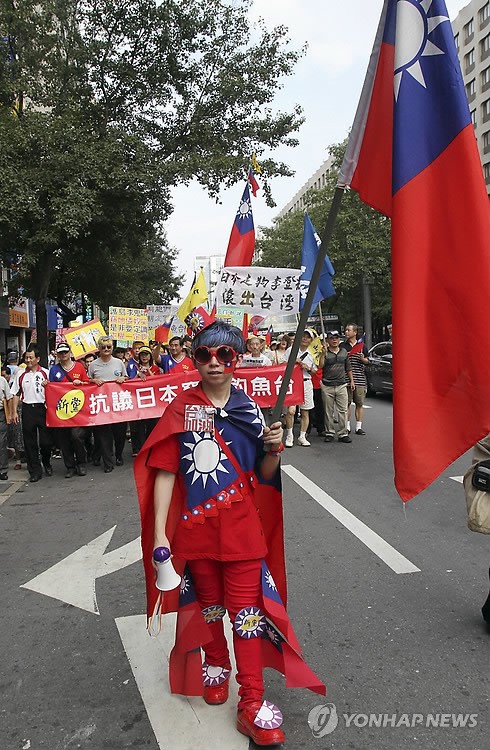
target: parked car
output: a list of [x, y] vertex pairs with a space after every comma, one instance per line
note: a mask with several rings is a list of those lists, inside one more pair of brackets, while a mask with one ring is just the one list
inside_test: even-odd
[[392, 341], [378, 343], [369, 350], [368, 355], [369, 363], [366, 367], [367, 387], [369, 395], [374, 395], [379, 392], [380, 393], [392, 394], [393, 390], [392, 371]]

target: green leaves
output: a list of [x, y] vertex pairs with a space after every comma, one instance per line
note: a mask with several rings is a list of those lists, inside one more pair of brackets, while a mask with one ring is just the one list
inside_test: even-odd
[[[328, 253], [336, 272], [334, 282], [337, 294], [325, 302], [326, 309], [337, 312], [342, 320], [362, 320], [362, 283], [365, 278], [372, 286], [372, 300], [373, 316], [385, 324], [391, 315], [390, 221], [362, 203], [354, 191], [346, 191], [341, 204]], [[260, 265], [276, 267], [299, 267], [303, 235], [303, 212], [295, 211], [275, 220], [271, 228], [261, 228], [261, 237], [257, 243], [260, 256]], [[320, 190], [312, 190], [307, 194], [305, 207], [318, 233], [322, 234], [330, 206], [346, 143], [331, 146], [330, 152], [333, 160], [326, 187]]]

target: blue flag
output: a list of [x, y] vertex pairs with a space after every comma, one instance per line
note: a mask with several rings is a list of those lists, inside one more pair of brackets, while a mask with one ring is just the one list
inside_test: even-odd
[[[302, 275], [300, 280], [301, 286], [299, 308], [300, 312], [303, 308], [316, 260], [321, 241], [307, 213], [305, 213], [304, 220], [304, 233], [301, 262]], [[323, 267], [310, 311], [310, 315], [316, 305], [322, 300], [335, 294], [335, 290], [332, 281], [335, 271], [327, 254]]]

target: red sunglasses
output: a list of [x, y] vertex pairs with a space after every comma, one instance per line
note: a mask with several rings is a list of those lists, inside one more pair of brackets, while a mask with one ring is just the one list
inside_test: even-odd
[[207, 365], [212, 359], [214, 355], [218, 362], [226, 366], [230, 366], [237, 357], [237, 352], [231, 347], [226, 345], [222, 345], [218, 347], [213, 347], [201, 346], [197, 347], [193, 354], [195, 360], [198, 364]]

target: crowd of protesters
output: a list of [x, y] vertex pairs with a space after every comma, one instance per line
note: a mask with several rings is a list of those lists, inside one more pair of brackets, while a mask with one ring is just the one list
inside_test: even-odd
[[[136, 341], [128, 348], [116, 346], [110, 337], [104, 336], [98, 340], [98, 352], [87, 354], [82, 360], [74, 361], [69, 345], [62, 342], [50, 353], [48, 369], [40, 367], [40, 351], [33, 344], [20, 358], [16, 352], [9, 352], [0, 376], [0, 480], [8, 480], [9, 457], [14, 460], [14, 470], [21, 469], [26, 462], [31, 483], [53, 474], [52, 458], [63, 458], [66, 479], [86, 475], [88, 462], [108, 473], [124, 463], [124, 450], [129, 442], [132, 456], [136, 456], [155, 426], [157, 419], [138, 420], [87, 427], [47, 428], [46, 423], [45, 387], [48, 382], [66, 382], [80, 386], [91, 383], [98, 385], [108, 381], [120, 383], [133, 378], [147, 379], [157, 375], [190, 371], [195, 367], [190, 353], [192, 341], [190, 337], [173, 337], [165, 347], [155, 341], [148, 346], [142, 341]], [[340, 443], [351, 442], [350, 404], [355, 404], [355, 435], [366, 435], [363, 426], [363, 406], [366, 390], [364, 367], [368, 362], [366, 347], [359, 344], [358, 327], [351, 323], [344, 328], [346, 340], [341, 343], [340, 331], [329, 331], [322, 339], [322, 351], [318, 365], [308, 349], [317, 332], [309, 328], [304, 331], [297, 356], [304, 378], [304, 403], [285, 409], [285, 447], [293, 447], [295, 421], [300, 422], [297, 444], [303, 447], [311, 446], [308, 438], [313, 428], [327, 443], [337, 438]], [[253, 335], [248, 338], [240, 367], [265, 367], [283, 364], [288, 360], [295, 334], [289, 332], [267, 346], [264, 337]]]
[[98, 352], [88, 354], [82, 359], [75, 362], [68, 344], [62, 341], [50, 354], [48, 369], [40, 366], [40, 351], [32, 344], [19, 360], [18, 353], [9, 352], [0, 377], [0, 480], [8, 480], [9, 457], [15, 459], [14, 470], [21, 469], [24, 461], [27, 465], [30, 481], [35, 482], [53, 474], [52, 458], [63, 458], [66, 478], [86, 475], [89, 461], [96, 467], [102, 465], [106, 474], [124, 463], [123, 453], [127, 442], [131, 444], [132, 457], [136, 455], [158, 420], [151, 419], [101, 425], [92, 428], [86, 427], [48, 428], [46, 424], [46, 410], [45, 387], [49, 382], [68, 383], [78, 386], [90, 384], [100, 385], [109, 381], [121, 383], [134, 378], [146, 379], [171, 372], [183, 372], [194, 368], [190, 353], [190, 338], [173, 337], [165, 348], [153, 341], [151, 348], [142, 341], [134, 341], [131, 348], [117, 347], [109, 336], [102, 336], [98, 342]]

